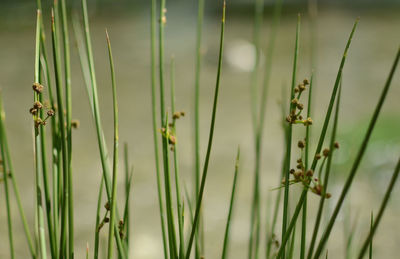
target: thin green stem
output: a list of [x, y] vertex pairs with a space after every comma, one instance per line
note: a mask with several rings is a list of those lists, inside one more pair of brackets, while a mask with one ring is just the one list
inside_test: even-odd
[[[302, 225], [300, 255], [300, 259], [304, 259], [305, 257], [306, 243], [307, 221], [307, 193], [303, 204], [302, 213]], [[306, 129], [305, 146], [305, 168], [307, 172], [309, 165], [309, 156], [311, 143], [310, 134], [311, 129], [308, 125]], [[307, 118], [311, 118], [311, 114], [312, 94], [312, 89], [314, 78], [314, 73], [311, 74], [309, 89], [308, 94], [307, 114]]]
[[66, 132], [67, 136], [68, 158], [68, 185], [67, 183], [68, 189], [68, 233], [68, 258], [73, 259], [74, 257], [74, 217], [73, 194], [73, 181], [71, 161], [72, 159], [72, 141], [71, 126], [72, 110], [71, 87], [70, 48], [69, 43], [68, 22], [67, 17], [67, 13], [65, 0], [61, 0], [61, 16], [63, 37], [64, 63], [65, 88], [66, 102]]
[[66, 135], [66, 130], [64, 126], [66, 122], [63, 112], [64, 108], [63, 101], [63, 92], [61, 80], [61, 65], [59, 53], [59, 46], [57, 33], [56, 28], [56, 21], [54, 16], [54, 12], [52, 12], [52, 35], [54, 66], [56, 83], [58, 111], [59, 125], [61, 136], [62, 159], [63, 175], [62, 197], [61, 218], [61, 226], [59, 252], [59, 257], [63, 259], [66, 251], [67, 226], [68, 198], [68, 151]]
[[[34, 115], [34, 142], [35, 170], [36, 192], [37, 203], [36, 206], [37, 220], [39, 240], [40, 250], [40, 254], [43, 259], [47, 258], [46, 246], [44, 220], [44, 215], [43, 211], [42, 198], [41, 183], [39, 174], [40, 168], [40, 153], [39, 155], [40, 147], [40, 135], [39, 128], [36, 124], [38, 120], [38, 115]], [[41, 14], [40, 10], [37, 11], [36, 33], [35, 56], [35, 67], [34, 82], [39, 84], [40, 78], [40, 34], [41, 28], [40, 24]], [[39, 101], [39, 94], [34, 91], [34, 102]]]
[[111, 205], [110, 220], [109, 225], [108, 250], [108, 256], [107, 258], [111, 259], [113, 256], [113, 245], [114, 229], [116, 222], [116, 213], [117, 185], [118, 163], [118, 154], [119, 136], [118, 113], [118, 108], [115, 77], [114, 65], [111, 47], [109, 36], [106, 29], [106, 37], [109, 56], [110, 67], [111, 75], [112, 88], [113, 98], [114, 124], [114, 134], [113, 157], [113, 169], [112, 186]]
[[[89, 21], [88, 17], [87, 4], [86, 0], [81, 1], [82, 6], [85, 36], [86, 49], [91, 81], [91, 88], [92, 92], [91, 94], [93, 109], [93, 113], [95, 121], [96, 130], [99, 149], [101, 161], [103, 172], [103, 177], [106, 189], [107, 199], [109, 202], [111, 199], [111, 188], [110, 171], [108, 157], [108, 153], [102, 128], [98, 98], [96, 77], [94, 63], [92, 47], [90, 33]], [[126, 258], [126, 254], [122, 246], [121, 240], [118, 232], [118, 228], [117, 224], [114, 224], [115, 231], [114, 231], [119, 255], [123, 258]], [[116, 217], [119, 218], [118, 211], [118, 207], [116, 210]]]
[[[182, 209], [182, 205], [180, 189], [180, 176], [179, 172], [178, 151], [178, 147], [176, 142], [173, 146], [174, 160], [175, 182], [176, 191], [177, 209], [178, 224], [179, 236], [180, 243], [179, 244], [179, 258], [184, 258], [184, 229], [183, 231], [184, 226]], [[175, 115], [176, 117], [175, 102], [175, 66], [174, 57], [171, 60], [171, 76], [170, 74], [171, 80], [171, 111], [173, 115], [172, 128], [171, 127], [172, 135], [176, 140], [177, 135], [176, 128], [176, 122]]]
[[212, 145], [213, 139], [216, 116], [216, 112], [217, 108], [218, 98], [220, 83], [220, 79], [222, 67], [222, 60], [224, 40], [225, 20], [226, 2], [224, 1], [223, 5], [221, 25], [220, 45], [219, 50], [219, 54], [217, 75], [212, 114], [210, 129], [208, 144], [203, 171], [199, 192], [197, 200], [196, 208], [193, 226], [191, 232], [188, 244], [186, 255], [186, 259], [189, 259], [194, 237], [199, 219], [201, 207], [207, 174]]
[[156, 101], [156, 0], [152, 0], [151, 11], [151, 90], [152, 112], [153, 140], [154, 144], [155, 165], [156, 169], [157, 189], [159, 207], [161, 226], [162, 238], [163, 242], [164, 258], [168, 259], [167, 242], [165, 226], [164, 213], [161, 182], [160, 170], [159, 155], [157, 126]]
[[[329, 177], [331, 169], [333, 155], [335, 146], [336, 136], [338, 121], [340, 102], [342, 87], [340, 83], [339, 91], [336, 103], [336, 107], [333, 126], [332, 132], [329, 149], [329, 155], [327, 159], [327, 163], [322, 190], [317, 214], [314, 226], [313, 234], [309, 248], [308, 255], [308, 259], [311, 259], [316, 240], [322, 217], [323, 210], [326, 197], [329, 180]], [[322, 178], [320, 176], [318, 180], [322, 182]], [[321, 164], [321, 169], [323, 168], [323, 164]]]
[[[204, 0], [198, 0], [197, 28], [196, 31], [196, 52], [195, 69], [194, 104], [194, 130], [195, 144], [194, 142], [195, 166], [194, 184], [195, 188], [195, 199], [197, 199], [197, 194], [199, 193], [200, 179], [200, 118], [200, 76], [201, 72], [202, 50], [202, 44], [201, 46], [202, 38], [203, 23], [204, 13]], [[204, 253], [204, 231], [202, 221], [202, 213], [200, 210], [200, 220], [199, 225], [197, 229], [196, 235], [196, 239], [200, 241], [200, 251], [196, 245], [196, 259], [200, 257], [200, 253]]]
[[239, 170], [240, 149], [239, 147], [238, 147], [235, 165], [234, 177], [233, 182], [231, 196], [229, 209], [225, 231], [223, 247], [221, 259], [225, 259], [227, 257], [229, 245], [230, 230], [231, 216], [232, 218], [236, 190], [237, 178]]
[[[3, 181], [4, 182], [5, 198], [6, 203], [7, 219], [8, 233], [10, 252], [10, 258], [14, 259], [15, 258], [14, 247], [13, 235], [12, 224], [12, 219], [10, 202], [9, 189], [8, 180], [9, 182], [8, 164], [7, 166], [5, 147], [3, 143], [3, 139], [4, 139], [2, 127], [0, 127], [0, 146], [2, 162], [0, 165], [2, 165]], [[2, 125], [3, 116], [1, 94], [0, 97], [0, 122]]]
[[[293, 126], [290, 122], [288, 130], [287, 152], [287, 160], [285, 176], [284, 201], [283, 206], [282, 229], [282, 239], [283, 241], [286, 234], [287, 225], [288, 217], [289, 195], [289, 171], [291, 160], [291, 156], [292, 134], [292, 130]], [[294, 90], [296, 82], [297, 64], [299, 49], [300, 24], [300, 13], [297, 20], [296, 35], [294, 53], [294, 57], [292, 77], [291, 90], [291, 95], [290, 100], [294, 99], [295, 94]], [[283, 251], [282, 256], [283, 259], [285, 258], [285, 246], [282, 241], [281, 251]], [[289, 112], [293, 111], [293, 105], [290, 101]]]
[[98, 259], [99, 249], [99, 241], [100, 227], [99, 229], [100, 221], [100, 213], [102, 202], [102, 196], [104, 184], [104, 180], [102, 176], [99, 189], [97, 206], [96, 213], [95, 235], [94, 244], [94, 259]]

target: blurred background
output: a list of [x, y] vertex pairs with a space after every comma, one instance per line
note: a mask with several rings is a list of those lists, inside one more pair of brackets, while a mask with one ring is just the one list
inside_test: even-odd
[[[343, 91], [338, 134], [338, 140], [341, 146], [335, 157], [330, 188], [333, 197], [327, 202], [326, 213], [330, 213], [340, 192], [388, 74], [400, 41], [400, 2], [396, 0], [376, 1], [318, 1], [316, 21], [316, 39], [313, 44], [307, 1], [284, 0], [282, 17], [278, 32], [269, 89], [262, 163], [262, 204], [263, 218], [267, 217], [267, 200], [271, 201], [276, 194], [272, 189], [278, 186], [283, 154], [282, 114], [280, 110], [282, 95], [290, 86], [297, 14], [302, 15], [298, 81], [309, 77], [313, 68], [315, 73], [312, 135], [318, 136], [345, 44], [355, 19], [360, 16], [360, 22], [349, 51], [343, 77]], [[132, 255], [136, 258], [161, 258], [162, 247], [156, 187], [151, 118], [150, 79], [150, 1], [97, 0], [88, 2], [103, 124], [108, 145], [112, 145], [112, 97], [104, 28], [110, 32], [115, 61], [120, 112], [120, 139], [129, 144], [130, 158], [134, 166], [132, 206]], [[254, 151], [250, 111], [250, 79], [255, 57], [255, 49], [252, 43], [254, 3], [249, 0], [229, 0], [227, 4], [225, 51], [215, 137], [206, 188], [204, 205], [206, 238], [205, 245], [205, 258], [216, 258], [220, 255], [233, 175], [236, 147], [240, 145], [242, 155], [235, 212], [232, 224], [232, 238], [230, 258], [246, 258], [253, 176]], [[0, 85], [7, 117], [6, 124], [15, 171], [27, 215], [33, 230], [34, 186], [32, 120], [28, 110], [32, 102], [36, 1], [20, 0], [0, 0]], [[356, 252], [369, 229], [369, 217], [372, 210], [376, 213], [400, 152], [400, 74], [397, 73], [352, 189], [335, 227], [328, 246], [330, 258], [345, 258], [347, 237], [354, 232], [353, 246]], [[98, 187], [100, 182], [101, 168], [95, 131], [75, 44], [72, 44], [72, 74], [73, 118], [80, 120], [80, 128], [73, 133], [73, 166], [75, 193], [76, 258], [84, 258], [87, 242], [92, 249]], [[176, 56], [176, 109], [185, 111], [187, 115], [178, 121], [178, 143], [180, 150], [181, 173], [188, 188], [192, 190], [192, 179], [194, 172], [194, 142], [193, 113], [197, 1], [191, 0], [167, 1], [167, 17], [165, 50], [166, 72], [168, 76], [171, 55]], [[201, 139], [201, 162], [205, 156], [217, 66], [221, 8], [222, 1], [206, 1], [205, 23], [203, 33], [203, 61], [201, 73]], [[400, 239], [398, 220], [400, 213], [400, 189], [397, 185], [374, 241], [374, 258], [396, 258]], [[17, 258], [26, 258], [28, 251], [16, 206], [13, 202], [12, 210], [14, 221]], [[9, 258], [5, 201], [0, 198], [0, 247], [0, 258]], [[266, 0], [262, 33], [263, 61], [271, 24], [273, 1]], [[43, 1], [48, 47], [50, 51], [50, 1]], [[317, 197], [309, 194], [309, 225], [313, 224]], [[68, 1], [70, 13], [81, 16], [80, 1]], [[295, 127], [294, 142], [304, 137], [304, 127]], [[299, 187], [294, 185], [292, 195], [293, 203], [297, 201]], [[315, 67], [311, 67], [311, 55], [314, 51], [316, 59]], [[70, 23], [71, 42], [75, 41]], [[294, 157], [300, 156], [294, 148]]]

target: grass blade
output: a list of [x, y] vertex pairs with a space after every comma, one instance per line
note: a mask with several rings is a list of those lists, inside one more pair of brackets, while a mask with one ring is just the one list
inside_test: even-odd
[[[176, 192], [177, 206], [177, 214], [178, 220], [179, 238], [180, 241], [179, 246], [179, 258], [184, 258], [184, 233], [183, 227], [184, 227], [182, 207], [183, 207], [181, 199], [180, 186], [179, 161], [178, 163], [178, 150], [177, 143], [175, 143], [172, 148], [174, 155], [174, 159], [175, 181]], [[176, 129], [176, 120], [183, 114], [180, 112], [176, 112], [175, 107], [175, 66], [174, 59], [172, 56], [171, 63], [171, 111], [173, 115], [173, 118], [171, 130], [171, 134], [176, 138], [177, 134]]]
[[399, 48], [393, 65], [376, 107], [365, 136], [352, 167], [343, 189], [333, 213], [329, 221], [325, 231], [321, 238], [314, 257], [316, 259], [320, 256], [325, 245], [327, 241], [341, 207], [350, 187], [355, 176], [357, 172], [358, 167], [361, 161], [366, 149], [373, 130], [384, 102], [392, 80], [393, 76], [398, 64], [400, 55], [400, 48]]
[[[305, 197], [302, 210], [302, 223], [301, 242], [300, 255], [300, 259], [305, 259], [306, 242], [307, 220], [307, 197]], [[305, 146], [305, 169], [307, 172], [309, 165], [309, 155], [310, 151], [309, 151], [311, 144], [310, 135], [311, 127], [307, 127], [306, 129]], [[311, 74], [310, 82], [307, 109], [307, 118], [311, 118], [311, 114], [312, 94], [312, 89], [314, 78], [314, 73]]]
[[[285, 244], [283, 243], [284, 237], [286, 234], [288, 217], [289, 195], [289, 170], [286, 170], [285, 175], [284, 201], [283, 206], [282, 230], [282, 243], [281, 248], [282, 254], [282, 258], [285, 258]], [[291, 100], [293, 100], [295, 96], [294, 90], [296, 82], [297, 62], [299, 50], [300, 23], [300, 15], [298, 15], [296, 31], [296, 36], [294, 52], [294, 57], [292, 77], [291, 92]], [[290, 169], [291, 156], [292, 134], [292, 123], [290, 123], [288, 130], [287, 152], [287, 160], [286, 169]], [[292, 101], [290, 104], [289, 111], [291, 112], [293, 108]]]
[[[36, 207], [38, 230], [40, 252], [41, 258], [47, 258], [46, 245], [44, 225], [44, 218], [42, 196], [41, 183], [39, 174], [40, 168], [40, 153], [39, 155], [40, 147], [40, 129], [39, 125], [40, 119], [37, 114], [33, 116], [34, 122], [34, 153], [35, 169], [36, 191], [37, 202]], [[41, 13], [38, 9], [37, 13], [36, 30], [35, 60], [35, 69], [34, 82], [39, 85], [40, 77], [40, 39], [41, 27], [40, 25]], [[39, 102], [39, 94], [34, 90], [34, 102]]]
[[[196, 200], [199, 192], [200, 180], [200, 120], [200, 115], [199, 111], [200, 107], [200, 76], [201, 72], [202, 50], [202, 44], [201, 46], [202, 38], [203, 23], [204, 13], [204, 5], [205, 0], [198, 0], [197, 28], [196, 31], [196, 52], [195, 69], [194, 104], [194, 132], [195, 140], [194, 144], [195, 164], [195, 173], [194, 177], [195, 195], [194, 195]], [[195, 251], [196, 255], [195, 258], [199, 258], [201, 253], [204, 253], [204, 230], [202, 222], [202, 212], [200, 211], [200, 220], [197, 230], [196, 234], [196, 238], [201, 244], [199, 250], [197, 246]]]
[[230, 230], [231, 216], [232, 218], [233, 209], [235, 198], [236, 189], [237, 177], [239, 170], [240, 149], [241, 148], [238, 148], [237, 153], [235, 165], [235, 169], [233, 182], [231, 195], [230, 204], [227, 221], [225, 231], [223, 247], [221, 259], [225, 259], [227, 256], [229, 244]]
[[[103, 171], [103, 177], [106, 189], [107, 199], [109, 202], [111, 199], [111, 188], [110, 172], [107, 147], [106, 146], [101, 122], [100, 111], [98, 101], [97, 84], [94, 63], [93, 54], [91, 40], [89, 23], [87, 7], [87, 0], [82, 0], [81, 2], [83, 15], [85, 38], [86, 47], [86, 51], [90, 73], [92, 97], [93, 113], [95, 121], [96, 130], [99, 149], [101, 162]], [[115, 230], [114, 233], [117, 245], [119, 256], [126, 259], [126, 255], [122, 245], [120, 237], [118, 233], [118, 227], [116, 223], [114, 226]], [[116, 208], [116, 217], [119, 218], [118, 212], [118, 208]]]
[[205, 185], [208, 170], [208, 166], [210, 157], [213, 138], [214, 132], [214, 128], [215, 124], [219, 90], [222, 65], [222, 60], [224, 40], [225, 20], [226, 2], [224, 1], [223, 5], [221, 25], [220, 45], [219, 50], [219, 57], [217, 75], [212, 114], [210, 129], [208, 144], [206, 156], [203, 171], [200, 187], [197, 200], [194, 221], [189, 240], [186, 255], [186, 259], [189, 259], [194, 236], [196, 231], [199, 218]]
[[[308, 259], [311, 259], [316, 240], [318, 233], [319, 227], [321, 222], [324, 205], [326, 198], [327, 191], [332, 161], [335, 145], [337, 128], [339, 111], [341, 94], [342, 87], [340, 83], [339, 91], [336, 103], [336, 107], [333, 126], [329, 149], [329, 155], [327, 159], [326, 171], [325, 173], [323, 186], [318, 209], [317, 216], [315, 221], [313, 233], [309, 249], [308, 255]], [[321, 169], [322, 167], [324, 165], [321, 165]], [[322, 181], [322, 179], [319, 180]]]
[[[369, 245], [370, 247], [370, 258], [372, 258], [372, 240], [375, 233], [378, 227], [384, 212], [386, 208], [391, 194], [395, 184], [400, 172], [400, 157], [399, 159], [394, 172], [391, 179], [383, 200], [380, 207], [379, 211], [374, 222], [371, 214], [371, 224], [372, 225], [371, 230], [368, 236], [364, 242], [358, 256], [358, 259], [362, 259], [368, 248]], [[373, 226], [372, 224], [373, 221]]]
[[[14, 259], [15, 258], [14, 251], [13, 232], [12, 227], [12, 217], [11, 212], [10, 197], [9, 193], [10, 193], [8, 184], [9, 178], [8, 168], [4, 143], [3, 142], [4, 136], [2, 127], [0, 127], [0, 142], [1, 158], [0, 165], [2, 165], [3, 180], [4, 184], [5, 196], [6, 205], [7, 217], [8, 233], [10, 252], [10, 258]], [[2, 97], [0, 92], [0, 123], [2, 126], [3, 117], [4, 115], [2, 106]]]
[[114, 227], [116, 223], [116, 212], [117, 186], [118, 164], [118, 157], [119, 135], [118, 112], [118, 108], [115, 77], [114, 65], [111, 47], [109, 36], [106, 29], [106, 37], [109, 56], [110, 67], [111, 75], [112, 88], [113, 98], [114, 124], [114, 134], [113, 157], [113, 170], [112, 185], [111, 205], [110, 220], [109, 225], [108, 250], [108, 258], [112, 259], [113, 255], [113, 245]]
[[72, 135], [71, 126], [72, 110], [71, 87], [70, 48], [69, 43], [69, 37], [67, 15], [66, 5], [65, 0], [61, 0], [61, 17], [63, 37], [64, 63], [65, 88], [66, 108], [66, 127], [68, 154], [68, 191], [68, 233], [68, 252], [69, 258], [74, 258], [74, 217], [73, 194], [73, 184], [72, 165], [71, 167], [72, 159]]
[[154, 143], [155, 165], [156, 169], [157, 191], [160, 215], [162, 238], [163, 242], [164, 258], [166, 259], [168, 258], [167, 243], [166, 230], [165, 226], [164, 213], [163, 203], [161, 182], [159, 157], [157, 125], [156, 104], [156, 0], [152, 0], [151, 5], [151, 91], [152, 113], [153, 139]]
[[99, 242], [100, 236], [99, 238], [100, 230], [100, 213], [102, 202], [102, 196], [104, 185], [104, 180], [102, 176], [99, 189], [97, 206], [96, 213], [95, 235], [94, 242], [94, 259], [98, 259], [99, 249]]

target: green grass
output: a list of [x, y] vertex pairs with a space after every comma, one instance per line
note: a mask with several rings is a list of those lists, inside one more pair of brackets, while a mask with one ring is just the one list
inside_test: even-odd
[[[108, 55], [111, 84], [113, 106], [114, 132], [112, 154], [108, 152], [106, 142], [108, 138], [103, 130], [98, 88], [86, 0], [81, 0], [82, 18], [75, 16], [71, 19], [66, 1], [54, 2], [51, 14], [51, 39], [52, 55], [48, 55], [41, 1], [38, 0], [34, 50], [35, 56], [33, 69], [34, 75], [32, 118], [34, 174], [35, 201], [33, 215], [27, 215], [35, 220], [33, 235], [23, 208], [10, 154], [6, 131], [5, 108], [0, 94], [0, 133], [1, 183], [4, 187], [5, 205], [9, 258], [16, 258], [22, 249], [14, 244], [16, 238], [13, 205], [17, 204], [31, 258], [73, 259], [83, 254], [88, 258], [131, 258], [135, 250], [132, 240], [135, 224], [141, 224], [132, 217], [133, 210], [130, 206], [133, 195], [133, 171], [126, 143], [123, 152], [119, 152], [119, 121], [116, 79], [119, 69], [115, 68], [109, 35], [106, 30], [106, 44], [108, 52], [97, 55]], [[253, 129], [254, 163], [251, 192], [249, 225], [248, 236], [247, 258], [328, 258], [327, 245], [338, 216], [351, 189], [394, 77], [400, 57], [399, 49], [359, 149], [346, 176], [340, 196], [335, 198], [336, 203], [332, 214], [327, 210], [328, 204], [332, 205], [329, 192], [333, 174], [337, 171], [335, 156], [340, 150], [336, 141], [340, 138], [339, 111], [343, 112], [340, 101], [342, 93], [346, 93], [347, 85], [342, 83], [345, 64], [358, 21], [354, 23], [346, 44], [322, 121], [312, 121], [311, 117], [321, 109], [314, 107], [313, 89], [316, 85], [314, 68], [306, 73], [311, 75], [310, 80], [300, 81], [298, 72], [302, 62], [302, 38], [300, 32], [300, 13], [297, 18], [290, 92], [286, 93], [286, 87], [282, 86], [283, 98], [281, 119], [284, 138], [284, 153], [279, 177], [282, 182], [264, 201], [262, 176], [263, 146], [271, 136], [265, 133], [269, 84], [274, 64], [274, 53], [282, 10], [282, 0], [276, 0], [266, 51], [266, 62], [261, 62], [263, 47], [264, 1], [255, 0], [253, 43], [255, 47], [256, 58], [250, 81], [251, 118]], [[203, 201], [208, 192], [206, 188], [216, 128], [224, 126], [217, 124], [220, 88], [222, 87], [225, 37], [226, 21], [229, 17], [225, 1], [219, 10], [222, 16], [217, 61], [216, 78], [204, 164], [201, 164], [200, 120], [200, 104], [202, 60], [202, 41], [205, 0], [197, 1], [197, 24], [194, 69], [194, 114], [187, 113], [194, 118], [194, 151], [193, 168], [188, 175], [181, 166], [180, 121], [187, 114], [178, 109], [181, 103], [177, 94], [175, 58], [171, 58], [170, 75], [166, 73], [167, 30], [166, 0], [152, 0], [150, 11], [150, 82], [151, 117], [154, 152], [154, 168], [161, 232], [163, 259], [213, 258], [206, 249], [206, 243], [214, 238], [204, 230], [205, 217]], [[78, 54], [96, 134], [99, 157], [102, 173], [95, 177], [99, 184], [96, 209], [93, 213], [95, 224], [93, 228], [94, 244], [83, 251], [76, 251], [75, 244], [77, 231], [74, 221], [75, 210], [72, 165], [73, 150], [72, 89], [73, 69], [71, 59], [75, 50]], [[372, 244], [400, 172], [400, 159], [392, 175], [377, 213], [372, 214], [368, 233], [360, 246], [354, 242], [355, 228], [345, 233], [347, 242], [344, 249], [349, 257], [357, 250], [357, 258], [362, 259], [368, 251], [370, 259], [377, 243]], [[240, 154], [239, 148], [236, 157], [231, 191], [223, 238], [219, 245], [222, 259], [235, 256], [230, 249], [238, 244], [232, 239], [235, 211], [241, 208], [236, 203], [241, 194], [238, 188], [248, 174], [238, 177]], [[314, 151], [311, 133], [314, 124], [322, 123], [322, 127]], [[308, 202], [310, 195], [318, 195], [316, 215]], [[70, 44], [69, 23], [73, 25], [76, 49]], [[310, 16], [315, 27], [315, 1], [310, 1]], [[311, 54], [313, 66], [317, 65], [314, 49]], [[124, 168], [118, 164], [121, 155], [124, 159]], [[301, 192], [296, 196], [295, 185], [300, 186]], [[117, 182], [119, 178], [123, 180], [123, 191]], [[266, 217], [260, 210], [266, 204]], [[122, 210], [117, 209], [119, 200], [123, 206]], [[117, 176], [124, 169], [124, 177]], [[329, 149], [322, 151], [325, 144]]]

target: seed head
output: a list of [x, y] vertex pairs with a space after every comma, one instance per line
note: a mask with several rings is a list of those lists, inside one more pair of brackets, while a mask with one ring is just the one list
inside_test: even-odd
[[312, 171], [314, 170], [311, 169], [307, 170], [306, 175], [310, 177], [312, 176], [314, 172]]
[[321, 157], [321, 156], [318, 152], [315, 156], [315, 157], [318, 161]]
[[309, 85], [309, 80], [308, 79], [304, 79], [303, 82], [304, 85]]
[[111, 220], [107, 217], [105, 217], [104, 220], [105, 223], [107, 223]]
[[299, 84], [298, 88], [299, 86], [299, 91], [302, 92], [306, 89], [305, 85], [303, 84]]
[[291, 103], [294, 104], [298, 104], [299, 100], [296, 98], [295, 98], [291, 100]]
[[307, 119], [303, 121], [304, 125], [304, 126], [308, 126], [313, 124], [313, 120], [309, 117]]
[[184, 117], [186, 113], [183, 111], [181, 111], [180, 114], [183, 118]]
[[34, 102], [33, 107], [38, 110], [43, 108], [43, 106], [39, 101], [35, 101], [37, 102]]
[[107, 201], [104, 206], [104, 207], [108, 212], [110, 209], [110, 203]]
[[79, 128], [80, 124], [79, 120], [72, 120], [71, 122], [71, 126], [74, 130], [75, 129]]
[[55, 111], [52, 109], [51, 109], [47, 111], [47, 115], [50, 117], [54, 116], [55, 115]]
[[30, 114], [35, 115], [37, 114], [37, 109], [32, 107], [32, 108], [29, 109]]
[[42, 85], [38, 83], [33, 83], [32, 87], [35, 92], [40, 94], [43, 90], [43, 85]]
[[173, 119], [175, 120], [180, 118], [181, 114], [180, 112], [175, 112], [173, 115]]
[[335, 148], [338, 149], [340, 148], [338, 147], [340, 147], [338, 142], [335, 142], [334, 145]]
[[301, 140], [299, 141], [298, 142], [298, 147], [302, 149], [305, 147], [305, 142]]
[[297, 103], [296, 107], [300, 110], [303, 110], [304, 106], [302, 103]]
[[330, 150], [327, 148], [326, 147], [323, 151], [323, 156], [325, 157], [329, 156]]
[[326, 193], [326, 197], [327, 199], [331, 198], [331, 194], [330, 193]]
[[169, 144], [175, 145], [176, 141], [176, 140], [175, 136], [171, 135], [170, 135], [168, 140], [169, 142]]

